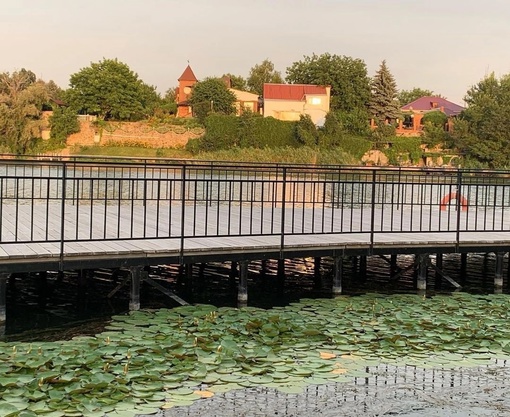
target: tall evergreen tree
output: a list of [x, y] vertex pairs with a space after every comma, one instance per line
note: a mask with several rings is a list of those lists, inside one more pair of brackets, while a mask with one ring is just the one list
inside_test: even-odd
[[387, 67], [385, 59], [383, 60], [371, 83], [372, 92], [369, 107], [370, 115], [377, 121], [375, 122], [383, 123], [387, 121], [391, 123], [400, 117], [401, 112], [399, 106], [397, 86], [394, 78]]

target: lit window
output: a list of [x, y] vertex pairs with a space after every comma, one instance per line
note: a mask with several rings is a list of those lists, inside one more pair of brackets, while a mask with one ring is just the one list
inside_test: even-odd
[[321, 99], [317, 97], [313, 97], [312, 99], [311, 97], [310, 104], [315, 105], [320, 105], [321, 103]]

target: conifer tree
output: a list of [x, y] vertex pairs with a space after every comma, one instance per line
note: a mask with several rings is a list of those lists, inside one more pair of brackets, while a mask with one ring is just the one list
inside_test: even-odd
[[397, 87], [396, 82], [386, 65], [386, 61], [384, 59], [371, 82], [372, 92], [369, 107], [370, 114], [378, 124], [387, 122], [391, 123], [400, 117], [400, 112]]

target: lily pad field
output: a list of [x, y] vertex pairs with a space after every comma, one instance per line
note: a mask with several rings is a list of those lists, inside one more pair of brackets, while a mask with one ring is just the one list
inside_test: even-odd
[[7, 417], [80, 417], [127, 417], [157, 413], [173, 407], [185, 407], [220, 393], [254, 387], [270, 387], [284, 394], [299, 394], [307, 387], [341, 383], [367, 375], [367, 367], [382, 364], [397, 366], [412, 365], [435, 368], [474, 367], [488, 363], [496, 358], [505, 359], [510, 356], [510, 299], [508, 295], [475, 295], [456, 293], [426, 297], [409, 294], [343, 296], [330, 299], [303, 299], [285, 306], [268, 309], [219, 307], [203, 304], [114, 316], [103, 332], [94, 336], [82, 336], [61, 342], [0, 343], [0, 415]]

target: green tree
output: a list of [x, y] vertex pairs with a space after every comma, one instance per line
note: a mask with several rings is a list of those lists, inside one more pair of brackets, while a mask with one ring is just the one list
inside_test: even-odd
[[68, 136], [72, 134], [80, 131], [80, 125], [75, 110], [68, 107], [56, 107], [49, 119], [50, 127], [51, 128], [50, 139], [55, 145], [65, 146]]
[[301, 114], [299, 121], [296, 122], [295, 127], [295, 132], [296, 138], [298, 142], [304, 145], [313, 147], [319, 144], [319, 133], [317, 129], [310, 116]]
[[469, 158], [473, 158], [482, 164], [495, 168], [508, 167], [510, 159], [510, 106], [510, 74], [504, 75], [499, 79], [492, 73], [468, 90], [464, 99], [469, 106], [461, 115], [461, 119], [466, 121], [468, 125], [467, 132], [464, 128], [462, 137], [455, 133], [457, 122], [454, 126], [453, 133], [457, 140], [456, 146]]
[[235, 114], [236, 110], [235, 106], [236, 96], [230, 91], [228, 89], [223, 81], [217, 78], [206, 78], [206, 79], [195, 84], [189, 100], [192, 107], [194, 116], [203, 121], [209, 113], [231, 114]]
[[376, 120], [377, 124], [380, 126], [385, 123], [392, 123], [401, 116], [400, 108], [397, 98], [397, 87], [395, 79], [389, 70], [384, 59], [383, 60], [371, 83], [372, 92], [369, 104], [369, 111], [372, 118]]
[[410, 90], [402, 90], [398, 93], [397, 97], [400, 104], [402, 106], [406, 105], [422, 97], [429, 96], [437, 96], [433, 91], [420, 88], [416, 87]]
[[448, 137], [448, 133], [445, 128], [448, 121], [448, 116], [444, 113], [440, 111], [432, 111], [425, 114], [422, 120], [424, 125], [423, 129], [422, 142], [426, 144], [430, 148], [439, 145], [444, 145], [446, 142]]
[[231, 85], [231, 88], [239, 90], [244, 91], [248, 89], [247, 80], [241, 76], [239, 76], [229, 73], [222, 75], [222, 79], [223, 78], [227, 77], [230, 81]]
[[263, 93], [263, 89], [264, 83], [283, 83], [284, 81], [282, 77], [280, 72], [275, 71], [273, 63], [269, 59], [265, 59], [261, 64], [257, 64], [253, 66], [250, 70], [249, 75], [247, 79], [247, 83], [248, 89], [252, 92], [261, 96]]
[[305, 56], [303, 60], [295, 62], [287, 69], [287, 74], [286, 78], [287, 82], [304, 84], [331, 85], [331, 109], [349, 111], [366, 108], [370, 97], [370, 82], [365, 64], [362, 60], [344, 56], [333, 55], [327, 53], [320, 55]]
[[44, 82], [35, 80], [35, 75], [30, 71], [23, 69], [12, 74], [6, 73], [0, 74], [0, 137], [4, 146], [10, 151], [19, 154], [23, 154], [27, 152], [36, 139], [41, 137], [41, 131], [43, 123], [40, 117], [42, 110], [44, 104], [48, 102], [49, 96]]
[[104, 59], [97, 63], [93, 63], [88, 67], [82, 69], [70, 77], [70, 87], [66, 93], [66, 99], [71, 106], [89, 114], [95, 114], [102, 120], [137, 120], [150, 115], [159, 99], [154, 87], [149, 86], [139, 79], [137, 74], [132, 71], [127, 65], [115, 59]]

